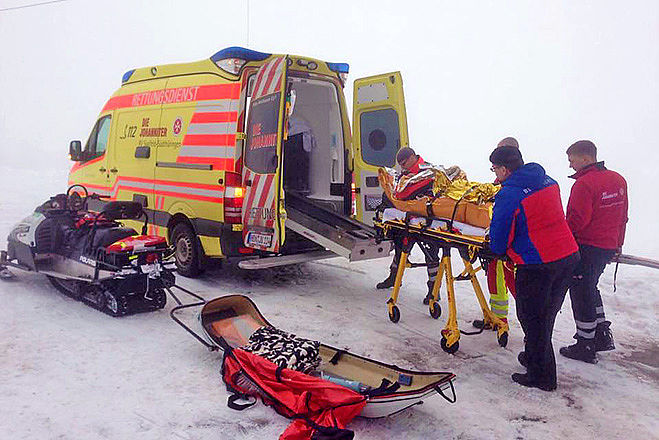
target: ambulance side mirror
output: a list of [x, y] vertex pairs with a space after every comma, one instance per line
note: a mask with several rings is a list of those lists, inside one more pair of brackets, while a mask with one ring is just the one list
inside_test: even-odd
[[82, 148], [81, 145], [81, 141], [77, 140], [74, 140], [70, 142], [69, 152], [70, 158], [73, 161], [80, 161], [81, 159], [81, 152]]

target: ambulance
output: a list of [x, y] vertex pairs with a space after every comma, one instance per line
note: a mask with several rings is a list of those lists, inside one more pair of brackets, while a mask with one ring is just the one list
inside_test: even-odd
[[400, 71], [355, 80], [353, 98], [353, 129], [352, 134], [343, 90], [350, 67], [345, 63], [327, 62], [303, 56], [271, 54], [230, 46], [199, 62], [144, 67], [124, 73], [120, 87], [105, 104], [83, 149], [81, 141], [71, 141], [68, 151], [74, 163], [69, 174], [69, 184], [79, 184], [109, 200], [131, 200], [140, 202], [147, 212], [150, 232], [166, 237], [174, 248], [178, 272], [189, 277], [200, 273], [209, 259], [239, 258], [241, 268], [268, 267], [341, 255], [353, 261], [387, 256], [391, 246], [377, 241], [371, 222], [382, 195], [377, 176], [378, 167], [394, 167], [398, 149], [409, 144], [402, 81]]

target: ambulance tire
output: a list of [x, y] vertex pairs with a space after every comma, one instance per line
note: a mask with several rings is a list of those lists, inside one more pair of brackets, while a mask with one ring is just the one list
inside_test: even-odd
[[193, 278], [199, 275], [202, 271], [201, 262], [202, 260], [200, 246], [197, 238], [191, 227], [186, 223], [180, 223], [175, 226], [172, 235], [172, 242], [175, 247], [175, 260], [178, 273], [187, 277]]

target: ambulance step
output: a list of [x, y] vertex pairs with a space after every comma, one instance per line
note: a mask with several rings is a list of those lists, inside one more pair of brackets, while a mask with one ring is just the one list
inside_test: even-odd
[[304, 198], [286, 193], [286, 208], [287, 212], [286, 227], [331, 251], [352, 261], [358, 261], [389, 256], [392, 246], [391, 242], [376, 243], [375, 236], [375, 230], [369, 226], [360, 223], [348, 217], [319, 206]]
[[239, 261], [238, 266], [242, 269], [249, 270], [270, 268], [274, 267], [301, 263], [318, 260], [338, 257], [338, 255], [330, 251], [325, 250], [323, 251], [316, 251], [299, 254], [262, 258], [245, 260]]

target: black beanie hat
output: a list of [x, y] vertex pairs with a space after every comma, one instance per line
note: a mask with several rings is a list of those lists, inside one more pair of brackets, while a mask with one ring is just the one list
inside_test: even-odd
[[415, 152], [412, 148], [408, 147], [403, 147], [398, 151], [397, 156], [397, 164], [401, 164], [410, 157], [416, 154]]
[[491, 154], [489, 159], [492, 164], [496, 166], [504, 166], [512, 172], [523, 165], [524, 165], [523, 159], [519, 148], [507, 145], [497, 147]]

